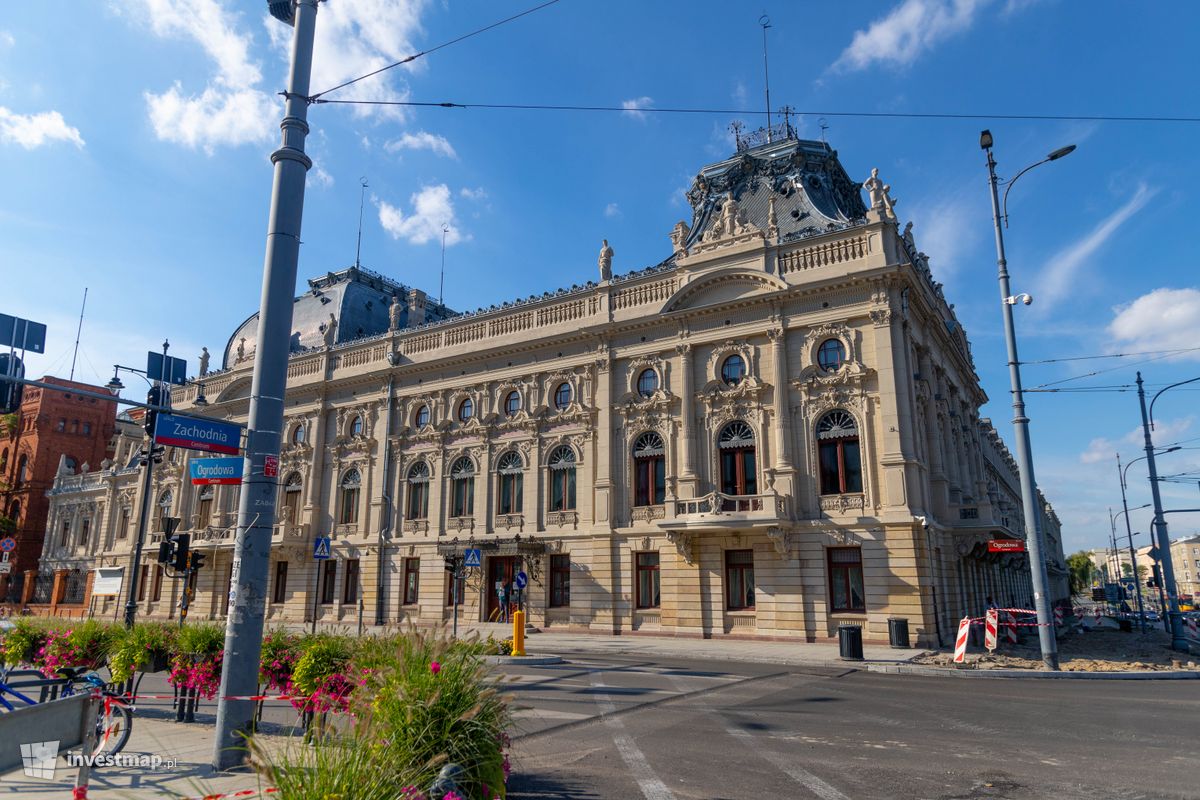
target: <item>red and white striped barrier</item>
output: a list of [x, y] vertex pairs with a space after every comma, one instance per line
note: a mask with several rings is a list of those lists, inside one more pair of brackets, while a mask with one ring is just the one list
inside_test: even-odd
[[1194, 618], [1186, 618], [1185, 622], [1191, 636], [1200, 638], [1200, 623]]
[[1098, 622], [1102, 616], [1102, 611], [1101, 607], [1097, 606], [1094, 609], [1094, 617]]
[[[1018, 624], [1011, 610], [1005, 611], [1006, 617], [1006, 624], [1005, 628], [1006, 640], [1009, 644], [1017, 644], [1018, 640], [1016, 628]], [[1037, 623], [1033, 623], [1033, 626], [1037, 626]]]
[[1056, 606], [1054, 609], [1054, 619], [1056, 627], [1062, 627], [1064, 622], [1064, 612], [1062, 606]]
[[964, 617], [961, 621], [958, 630], [956, 640], [955, 650], [953, 659], [954, 663], [962, 663], [965, 658], [966, 651], [970, 630], [972, 620], [968, 617]]
[[231, 793], [222, 793], [206, 795], [202, 797], [188, 798], [183, 800], [224, 800], [227, 798], [239, 798], [273, 794], [278, 793], [280, 789], [273, 787], [268, 788], [244, 790]]
[[996, 651], [997, 645], [998, 612], [994, 609], [990, 609], [986, 611], [985, 620], [985, 647], [989, 652]]

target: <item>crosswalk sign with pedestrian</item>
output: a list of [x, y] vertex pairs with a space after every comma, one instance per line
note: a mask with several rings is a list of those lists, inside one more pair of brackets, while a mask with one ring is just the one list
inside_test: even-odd
[[314, 543], [313, 558], [319, 560], [331, 558], [331, 541], [330, 537], [316, 537]]
[[464, 550], [464, 566], [477, 568], [481, 567], [481, 550], [477, 548], [469, 548]]

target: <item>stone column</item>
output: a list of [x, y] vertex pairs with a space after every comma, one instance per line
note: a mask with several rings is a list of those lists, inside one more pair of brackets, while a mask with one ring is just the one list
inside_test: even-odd
[[324, 485], [324, 463], [326, 451], [327, 423], [328, 412], [324, 406], [324, 400], [320, 399], [320, 406], [311, 426], [311, 443], [313, 452], [310, 472], [305, 482], [303, 511], [310, 512], [310, 521], [313, 525], [315, 535], [320, 524], [313, 513], [314, 509], [323, 507], [322, 496]]
[[607, 343], [603, 343], [594, 364], [596, 376], [594, 406], [599, 411], [596, 431], [593, 439], [595, 446], [593, 513], [594, 523], [599, 530], [611, 531], [614, 523], [613, 480], [613, 459], [625, 457], [614, 446], [612, 398], [614, 393], [612, 388], [613, 374], [610, 352]]
[[680, 425], [681, 457], [678, 496], [683, 498], [696, 496], [697, 477], [695, 471], [695, 436], [694, 405], [695, 401], [693, 351], [693, 346], [686, 341], [675, 346], [680, 357], [681, 393]]
[[878, 462], [881, 468], [881, 491], [879, 499], [885, 506], [906, 507], [911, 497], [907, 483], [906, 468], [908, 460], [907, 430], [902, 419], [910, 419], [907, 404], [902, 401], [903, 390], [897, 348], [902, 340], [895, 335], [894, 312], [887, 305], [870, 310], [870, 315], [874, 328], [876, 359], [878, 372], [881, 439], [877, 446]]
[[786, 329], [781, 327], [777, 329], [768, 329], [767, 334], [770, 340], [773, 364], [775, 435], [775, 470], [778, 477], [782, 478], [782, 484], [775, 490], [781, 494], [795, 495], [792, 479], [794, 471], [790, 450], [791, 434], [791, 422], [789, 410], [789, 390], [787, 379]]

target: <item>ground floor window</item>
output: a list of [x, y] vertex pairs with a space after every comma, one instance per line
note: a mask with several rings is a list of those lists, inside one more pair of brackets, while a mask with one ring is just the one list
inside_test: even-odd
[[286, 588], [288, 565], [287, 561], [276, 562], [272, 599], [274, 603], [284, 603], [286, 596]]
[[636, 608], [658, 608], [660, 604], [660, 589], [659, 552], [641, 552], [636, 554]]
[[149, 565], [141, 565], [139, 575], [137, 594], [138, 601], [142, 601], [145, 600], [149, 571]]
[[828, 568], [830, 583], [830, 592], [831, 612], [849, 612], [866, 613], [863, 579], [861, 547], [838, 547], [828, 549]]
[[570, 558], [568, 554], [551, 555], [550, 562], [550, 590], [549, 607], [570, 607]]
[[346, 562], [346, 569], [343, 590], [343, 603], [350, 604], [357, 604], [359, 592], [359, 559], [348, 559]]
[[456, 577], [453, 573], [448, 571], [446, 574], [447, 578], [446, 583], [446, 592], [445, 605], [452, 606], [457, 602], [462, 603], [465, 596], [465, 582], [466, 578], [465, 574], [461, 572]]
[[334, 603], [335, 597], [335, 592], [337, 565], [335, 559], [326, 559], [321, 562], [321, 587], [320, 600], [321, 604], [330, 604]]
[[404, 561], [404, 580], [403, 605], [416, 605], [418, 602], [420, 558], [406, 558]]
[[746, 610], [755, 608], [755, 591], [753, 550], [731, 550], [725, 552], [725, 576], [727, 609], [732, 610]]
[[151, 596], [152, 601], [156, 602], [161, 600], [164, 570], [162, 565], [156, 565], [153, 582]]

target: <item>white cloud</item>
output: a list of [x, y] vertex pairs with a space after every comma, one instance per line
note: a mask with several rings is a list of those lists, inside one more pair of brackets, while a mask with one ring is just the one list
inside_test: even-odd
[[1077, 273], [1125, 222], [1144, 207], [1158, 191], [1140, 183], [1133, 196], [1123, 205], [1103, 220], [1090, 232], [1057, 253], [1039, 273], [1038, 285], [1035, 291], [1035, 310], [1043, 314], [1053, 309], [1056, 302], [1069, 296], [1075, 287]]
[[7, 31], [0, 30], [0, 46], [7, 47], [11, 47], [15, 45], [15, 39], [11, 33]]
[[152, 30], [158, 37], [191, 39], [200, 45], [218, 66], [217, 83], [233, 88], [257, 84], [262, 78], [260, 66], [250, 58], [253, 37], [237, 30], [238, 14], [229, 11], [217, 0], [141, 0], [139, 6]]
[[444, 184], [424, 187], [409, 198], [413, 210], [407, 214], [400, 208], [376, 198], [381, 226], [395, 239], [404, 239], [413, 244], [425, 244], [432, 241], [440, 241], [445, 227], [447, 245], [453, 245], [466, 238], [457, 225], [450, 189]]
[[72, 143], [81, 148], [85, 145], [77, 128], [68, 125], [58, 111], [51, 111], [32, 114], [18, 114], [0, 105], [0, 142], [12, 142], [28, 150], [41, 146], [49, 142], [64, 141]]
[[[1137, 457], [1130, 454], [1141, 450], [1144, 445], [1144, 435], [1142, 427], [1138, 425], [1116, 441], [1102, 436], [1092, 439], [1087, 448], [1079, 457], [1080, 463], [1093, 464], [1111, 460], [1115, 465], [1116, 453], [1123, 452], [1123, 463], [1128, 463], [1130, 458]], [[1156, 421], [1154, 432], [1154, 438], [1158, 447], [1176, 440], [1191, 428], [1195, 420], [1194, 416]]]
[[907, 67], [924, 52], [943, 40], [968, 30], [990, 0], [905, 0], [887, 15], [872, 22], [866, 30], [856, 31], [849, 46], [844, 50], [832, 67], [835, 71], [853, 71], [866, 69], [878, 62]]
[[463, 187], [460, 191], [460, 196], [466, 199], [476, 201], [486, 199], [488, 195], [486, 191], [483, 187], [478, 187], [473, 189], [468, 187]]
[[268, 121], [275, 113], [274, 101], [265, 93], [257, 90], [228, 91], [212, 86], [207, 87], [199, 96], [186, 96], [178, 82], [162, 94], [145, 93], [150, 120], [156, 135], [160, 140], [181, 144], [194, 149], [201, 148], [210, 156], [218, 145], [240, 145], [270, 140], [271, 127]]
[[912, 208], [914, 240], [918, 250], [925, 252], [929, 257], [931, 270], [935, 279], [948, 283], [953, 281], [962, 259], [973, 250], [979, 238], [978, 229], [966, 191], [957, 190], [947, 195], [941, 195], [933, 202], [916, 202]]
[[622, 107], [623, 109], [622, 114], [644, 121], [647, 115], [644, 109], [652, 108], [654, 102], [653, 98], [647, 96], [643, 96], [638, 98], [622, 101]]
[[604, 216], [608, 218], [614, 218], [621, 215], [621, 211], [617, 203], [613, 202], [606, 205], [604, 212]]
[[415, 133], [403, 133], [400, 138], [389, 141], [385, 145], [386, 150], [393, 153], [403, 149], [416, 150], [429, 150], [436, 154], [452, 158], [457, 158], [456, 152], [448, 140], [442, 136], [422, 131]]
[[[1128, 304], [1114, 308], [1114, 318], [1108, 327], [1114, 345], [1123, 351], [1127, 350], [1135, 352], [1192, 348], [1200, 346], [1200, 289], [1194, 288], [1173, 289], [1159, 288], [1137, 298]], [[1179, 354], [1178, 358], [1200, 359], [1200, 351]]]

